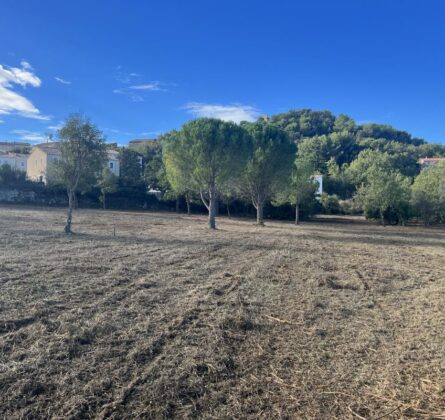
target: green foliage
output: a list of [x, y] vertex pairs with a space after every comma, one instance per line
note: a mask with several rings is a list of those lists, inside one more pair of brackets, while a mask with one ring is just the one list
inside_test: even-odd
[[285, 187], [291, 172], [296, 150], [295, 146], [289, 139], [287, 134], [278, 127], [263, 121], [259, 121], [255, 123], [244, 123], [243, 127], [247, 132], [249, 136], [249, 150], [247, 162], [241, 178], [241, 186], [251, 200], [253, 205], [257, 210], [257, 221], [261, 224], [263, 220], [263, 208], [266, 200]]
[[292, 110], [285, 113], [279, 114], [272, 116], [270, 122], [285, 130], [294, 142], [299, 142], [302, 138], [322, 135], [331, 133], [333, 131], [335, 122], [335, 116], [329, 111], [315, 111], [308, 109], [304, 109], [300, 110]]
[[325, 213], [328, 214], [339, 214], [341, 211], [340, 203], [339, 198], [337, 195], [331, 195], [324, 193], [322, 193], [320, 199], [321, 204]]
[[13, 169], [10, 165], [6, 164], [0, 165], [0, 186], [5, 187], [12, 187], [17, 188], [26, 187], [29, 183], [26, 178], [26, 174], [25, 172]]
[[376, 155], [374, 151], [374, 156], [375, 160], [371, 162], [368, 160], [370, 156], [365, 156], [354, 169], [362, 168], [365, 172], [359, 177], [361, 184], [357, 191], [356, 199], [361, 206], [368, 217], [379, 217], [383, 225], [388, 221], [404, 224], [409, 215], [410, 187], [410, 180], [397, 171], [393, 170], [388, 164], [388, 156], [385, 154]]
[[116, 192], [118, 188], [118, 177], [112, 173], [110, 169], [106, 167], [104, 167], [97, 185], [100, 189], [101, 193], [101, 197], [100, 199], [102, 203], [104, 208], [106, 207], [106, 195], [112, 193]]
[[70, 191], [86, 192], [92, 189], [97, 183], [97, 179], [100, 174], [106, 158], [106, 148], [104, 138], [100, 130], [88, 119], [78, 114], [73, 114], [67, 120], [64, 125], [59, 131], [60, 140], [59, 145], [61, 154], [60, 159], [53, 163], [53, 168], [52, 175], [55, 182], [64, 185]]
[[406, 144], [412, 144], [418, 146], [426, 142], [422, 139], [414, 138], [408, 133], [404, 131], [395, 129], [390, 125], [372, 123], [361, 126], [358, 132], [358, 139], [364, 138], [385, 139], [388, 141], [394, 141]]
[[136, 152], [128, 148], [122, 148], [119, 152], [120, 172], [120, 176], [119, 180], [121, 185], [127, 187], [140, 187], [143, 181], [142, 174], [142, 169], [140, 159], [140, 155]]
[[412, 186], [412, 204], [415, 211], [423, 220], [426, 225], [434, 222], [445, 223], [445, 163], [440, 163], [438, 165], [422, 170], [415, 180]]
[[215, 228], [216, 200], [218, 191], [222, 191], [230, 182], [240, 176], [246, 161], [247, 144], [245, 130], [236, 124], [215, 119], [201, 118], [192, 121], [184, 125], [179, 133], [170, 137], [167, 141], [163, 152], [167, 178], [172, 180], [178, 177], [181, 179], [180, 184], [185, 185], [192, 190], [200, 193], [204, 203], [209, 211], [209, 227]]
[[314, 173], [313, 167], [311, 163], [300, 159], [297, 159], [286, 187], [280, 190], [276, 195], [273, 201], [275, 205], [282, 205], [287, 203], [296, 206], [296, 224], [299, 220], [299, 213], [301, 212], [306, 216], [313, 214], [317, 204], [315, 194], [318, 188], [318, 183], [314, 181], [312, 177]]

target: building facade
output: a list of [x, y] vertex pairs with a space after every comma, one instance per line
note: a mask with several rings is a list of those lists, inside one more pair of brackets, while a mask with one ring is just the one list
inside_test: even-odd
[[[58, 142], [49, 142], [34, 146], [28, 158], [27, 167], [27, 176], [30, 180], [44, 182], [42, 183], [47, 183], [48, 168], [50, 167], [51, 163], [60, 159], [61, 155]], [[107, 159], [106, 164], [112, 173], [118, 177], [120, 174], [120, 168], [118, 151], [110, 150], [107, 153]]]
[[10, 152], [8, 153], [0, 153], [0, 166], [4, 165], [8, 165], [13, 169], [19, 171], [26, 172], [27, 170], [27, 161], [28, 155], [24, 154]]

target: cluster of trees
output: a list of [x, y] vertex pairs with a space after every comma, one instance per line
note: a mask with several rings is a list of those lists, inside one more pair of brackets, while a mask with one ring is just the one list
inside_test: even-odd
[[[129, 194], [144, 193], [150, 190], [159, 192], [164, 200], [185, 200], [189, 213], [192, 203], [201, 202], [207, 208], [209, 228], [215, 228], [219, 203], [225, 203], [228, 209], [234, 200], [249, 202], [255, 209], [259, 226], [264, 223], [264, 207], [271, 205], [280, 206], [285, 204], [294, 206], [296, 224], [301, 213], [307, 215], [320, 209], [332, 213], [355, 211], [364, 212], [368, 217], [380, 219], [382, 223], [404, 223], [411, 217], [421, 217], [426, 224], [445, 222], [445, 164], [421, 171], [417, 162], [420, 157], [445, 156], [445, 146], [432, 144], [388, 125], [374, 124], [359, 125], [345, 115], [335, 116], [328, 111], [295, 110], [251, 123], [243, 121], [240, 125], [215, 119], [201, 118], [190, 121], [179, 130], [174, 130], [163, 135], [156, 141], [139, 145], [137, 149], [124, 148], [120, 149], [120, 178], [115, 177], [103, 164], [107, 147], [102, 133], [87, 119], [78, 115], [71, 116], [59, 132], [62, 157], [54, 166], [54, 179], [68, 191], [69, 208], [65, 230], [71, 232], [72, 211], [76, 192], [85, 192], [93, 188], [100, 189], [102, 204], [106, 206], [108, 194], [125, 191]], [[319, 201], [315, 199], [316, 184], [311, 176], [316, 173], [323, 175], [325, 192]]]

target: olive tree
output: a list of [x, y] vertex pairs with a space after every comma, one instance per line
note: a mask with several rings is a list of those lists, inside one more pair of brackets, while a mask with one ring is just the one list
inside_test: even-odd
[[60, 158], [54, 162], [53, 167], [54, 175], [58, 183], [62, 184], [66, 188], [68, 197], [68, 205], [67, 218], [64, 230], [67, 234], [71, 234], [72, 216], [76, 192], [85, 192], [91, 189], [96, 184], [105, 160], [106, 154], [106, 150], [105, 141], [101, 131], [87, 118], [78, 114], [73, 114], [68, 118], [63, 126], [59, 131], [60, 143], [59, 141]]
[[208, 225], [210, 229], [216, 229], [216, 209], [218, 192], [223, 190], [226, 185], [239, 177], [245, 165], [247, 136], [245, 130], [234, 123], [211, 118], [199, 118], [189, 122], [182, 127], [177, 136], [170, 137], [167, 141], [163, 152], [165, 155], [164, 162], [168, 162], [165, 168], [171, 179], [178, 175], [189, 188], [199, 193], [202, 200], [208, 211]]
[[277, 193], [281, 189], [285, 188], [288, 181], [296, 151], [295, 145], [290, 140], [286, 132], [275, 126], [262, 121], [254, 123], [244, 123], [243, 126], [249, 135], [249, 148], [248, 159], [241, 180], [243, 190], [246, 192], [257, 212], [257, 225], [264, 225], [263, 215], [263, 211], [266, 201], [270, 199], [272, 195]]

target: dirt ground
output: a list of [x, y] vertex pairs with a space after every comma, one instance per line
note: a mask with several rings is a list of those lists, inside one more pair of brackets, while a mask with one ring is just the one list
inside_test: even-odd
[[357, 222], [319, 221], [296, 226], [271, 221], [263, 229], [252, 222], [219, 218], [219, 231], [209, 232], [203, 216], [82, 210], [75, 212], [74, 229], [78, 234], [68, 237], [62, 234], [64, 215], [63, 210], [0, 207], [0, 418], [208, 418], [398, 419], [403, 418], [445, 419], [445, 231], [437, 229], [382, 227]]

